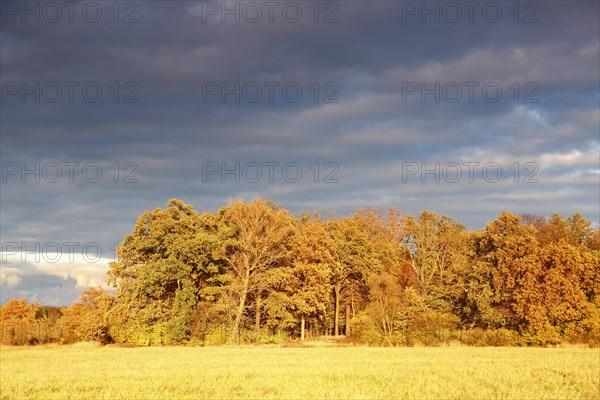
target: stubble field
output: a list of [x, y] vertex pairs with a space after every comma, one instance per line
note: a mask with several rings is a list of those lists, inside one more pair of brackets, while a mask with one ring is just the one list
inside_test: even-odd
[[249, 398], [264, 399], [279, 398], [392, 399], [421, 398], [468, 399], [472, 398], [555, 399], [600, 399], [600, 349], [572, 348], [478, 348], [458, 347], [436, 348], [376, 348], [356, 347], [322, 348], [232, 347], [187, 348], [181, 347], [144, 348], [48, 347], [0, 347], [0, 398], [5, 399], [21, 398], [66, 399], [100, 399], [125, 398], [130, 399]]

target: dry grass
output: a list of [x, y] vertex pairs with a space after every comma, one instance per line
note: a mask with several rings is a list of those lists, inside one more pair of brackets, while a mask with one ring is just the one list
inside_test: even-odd
[[448, 398], [455, 399], [486, 398], [536, 399], [549, 398], [572, 399], [600, 399], [600, 350], [580, 348], [481, 348], [456, 347], [436, 348], [367, 348], [363, 347], [325, 348], [224, 347], [202, 348], [167, 347], [159, 348], [34, 347], [28, 348], [2, 347], [0, 351], [0, 397], [4, 399], [21, 398], [84, 399], [117, 398], [140, 399], [165, 398], [171, 399], [200, 398], [312, 398], [361, 399]]

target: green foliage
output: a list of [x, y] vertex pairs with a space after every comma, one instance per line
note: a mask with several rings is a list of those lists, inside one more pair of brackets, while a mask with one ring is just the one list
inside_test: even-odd
[[189, 325], [191, 317], [191, 313], [198, 302], [198, 289], [188, 283], [184, 288], [176, 291], [175, 298], [172, 308], [172, 317], [169, 323], [169, 327], [168, 332], [169, 334], [168, 343], [183, 343], [190, 337], [190, 330]]
[[214, 224], [209, 215], [200, 216], [188, 205], [179, 200], [173, 199], [168, 204], [169, 208], [165, 210], [158, 209], [152, 212], [146, 212], [138, 219], [133, 233], [126, 236], [118, 249], [119, 261], [110, 263], [109, 281], [116, 289], [115, 307], [110, 310], [114, 336], [120, 341], [139, 344], [183, 343], [189, 336], [189, 326], [190, 314], [199, 300], [200, 290], [207, 281], [216, 279], [211, 275], [219, 274], [219, 259], [215, 255], [217, 243], [211, 228]]

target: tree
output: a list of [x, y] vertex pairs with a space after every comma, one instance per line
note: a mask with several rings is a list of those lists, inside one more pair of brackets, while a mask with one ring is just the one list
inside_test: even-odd
[[494, 266], [490, 263], [484, 260], [486, 253], [481, 247], [485, 232], [471, 232], [466, 236], [467, 244], [467, 255], [468, 263], [459, 276], [460, 282], [459, 286], [461, 293], [455, 297], [456, 313], [461, 317], [464, 327], [472, 328], [477, 327], [487, 329], [495, 328], [504, 325], [505, 321], [501, 315], [497, 313], [495, 295], [495, 289], [493, 281], [494, 275]]
[[115, 307], [111, 310], [113, 326], [113, 335], [122, 341], [143, 344], [161, 344], [166, 341], [181, 342], [189, 336], [189, 317], [198, 300], [201, 289], [213, 269], [214, 258], [211, 249], [215, 242], [209, 233], [204, 229], [203, 220], [193, 208], [180, 200], [173, 199], [168, 202], [168, 209], [157, 209], [151, 212], [147, 211], [138, 219], [133, 233], [126, 236], [118, 248], [118, 262], [110, 262], [109, 283], [116, 288], [116, 296]]
[[388, 272], [384, 272], [380, 274], [375, 274], [370, 277], [368, 281], [369, 291], [369, 303], [363, 313], [359, 318], [359, 333], [368, 341], [373, 341], [381, 343], [386, 343], [392, 346], [404, 341], [407, 325], [410, 318], [410, 308], [407, 302], [404, 289], [395, 276]]
[[351, 282], [364, 282], [368, 269], [378, 263], [374, 256], [372, 245], [366, 233], [360, 229], [360, 225], [356, 219], [346, 217], [344, 218], [327, 220], [326, 227], [329, 235], [331, 246], [331, 253], [333, 261], [331, 271], [331, 281], [334, 291], [334, 299], [335, 303], [334, 314], [334, 335], [339, 335], [339, 326], [340, 304], [341, 297], [344, 291], [351, 286]]
[[305, 339], [305, 324], [307, 318], [320, 318], [326, 313], [326, 306], [331, 288], [330, 282], [331, 268], [334, 262], [326, 230], [318, 214], [311, 216], [305, 215], [299, 224], [297, 233], [294, 238], [293, 245], [293, 272], [289, 287], [294, 307], [294, 314], [299, 317], [301, 328], [301, 340]]
[[537, 237], [541, 247], [553, 243], [558, 243], [561, 239], [574, 246], [580, 246], [584, 245], [592, 234], [591, 222], [583, 217], [581, 213], [577, 213], [568, 218], [564, 217], [557, 213], [552, 215], [549, 221], [541, 220], [532, 225], [537, 229]]
[[504, 211], [497, 219], [486, 226], [485, 232], [479, 243], [479, 253], [483, 262], [488, 263], [492, 270], [492, 286], [494, 293], [495, 308], [503, 315], [507, 327], [520, 329], [524, 329], [535, 320], [542, 321], [544, 312], [541, 306], [542, 293], [538, 281], [540, 275], [541, 267], [539, 260], [539, 248], [534, 229], [531, 225], [521, 225], [521, 217]]
[[372, 246], [377, 268], [370, 271], [376, 274], [379, 270], [389, 272], [398, 278], [402, 287], [410, 286], [414, 284], [414, 272], [410, 266], [409, 259], [407, 255], [404, 239], [409, 235], [407, 229], [412, 220], [406, 213], [392, 208], [388, 210], [387, 214], [380, 210], [374, 209], [360, 209], [354, 214], [354, 218], [357, 222], [361, 230], [367, 233], [368, 238]]
[[407, 236], [404, 242], [405, 252], [414, 273], [414, 280], [417, 291], [428, 304], [437, 308], [448, 308], [448, 304], [452, 295], [448, 292], [457, 285], [452, 280], [457, 275], [456, 270], [464, 265], [466, 260], [464, 256], [466, 251], [464, 234], [465, 226], [446, 216], [440, 216], [430, 211], [422, 211], [417, 221], [409, 217], [407, 224]]
[[587, 238], [585, 243], [586, 247], [593, 251], [599, 252], [597, 253], [600, 254], [600, 227], [597, 227], [591, 231], [590, 236]]
[[39, 310], [39, 303], [28, 304], [26, 299], [11, 299], [0, 308], [0, 318], [1, 338], [0, 342], [4, 344], [15, 345], [21, 345], [33, 343], [36, 337], [36, 316]]
[[294, 230], [294, 218], [285, 210], [277, 207], [264, 199], [257, 199], [249, 203], [234, 201], [219, 212], [226, 229], [221, 230], [220, 257], [227, 262], [233, 275], [233, 282], [237, 304], [232, 331], [232, 341], [239, 342], [240, 337], [240, 328], [246, 305], [247, 297], [251, 292], [262, 289], [265, 271], [282, 265], [289, 261], [290, 245]]
[[63, 310], [63, 314], [60, 320], [60, 323], [63, 329], [63, 339], [68, 342], [85, 341], [97, 341], [103, 343], [109, 343], [111, 340], [109, 333], [108, 322], [108, 311], [112, 304], [113, 297], [102, 289], [98, 287], [96, 288], [90, 288], [83, 292], [80, 298], [81, 302], [75, 302], [69, 307]]
[[544, 225], [547, 224], [547, 219], [543, 216], [535, 214], [525, 213], [521, 215], [521, 223], [523, 224], [527, 224], [532, 226], [538, 230]]
[[584, 320], [593, 313], [593, 302], [600, 292], [600, 260], [592, 256], [582, 249], [567, 243], [563, 239], [558, 243], [551, 243], [541, 251], [541, 259], [543, 271], [543, 291], [544, 295], [543, 302], [547, 307], [549, 323], [556, 328], [560, 334], [564, 334], [566, 329], [581, 330], [577, 326], [579, 322]]
[[591, 221], [587, 220], [580, 212], [574, 214], [567, 219], [567, 225], [569, 229], [569, 238], [568, 242], [575, 246], [581, 246], [585, 244], [588, 239], [592, 234]]

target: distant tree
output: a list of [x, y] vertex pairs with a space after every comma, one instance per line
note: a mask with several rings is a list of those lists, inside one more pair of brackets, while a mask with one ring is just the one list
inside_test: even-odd
[[574, 214], [567, 219], [567, 225], [569, 229], [569, 239], [567, 242], [575, 246], [580, 246], [584, 245], [592, 234], [591, 221], [587, 220], [580, 212]]
[[39, 328], [39, 332], [37, 334], [37, 338], [40, 343], [47, 343], [60, 342], [63, 334], [60, 325], [60, 319], [62, 316], [62, 312], [61, 307], [40, 305], [38, 312], [36, 314], [36, 322]]
[[371, 241], [373, 254], [376, 260], [369, 272], [373, 273], [384, 272], [389, 272], [397, 276], [402, 286], [414, 285], [414, 272], [410, 266], [410, 258], [406, 250], [405, 241], [406, 237], [410, 235], [408, 228], [412, 219], [406, 213], [393, 209], [389, 209], [386, 214], [382, 210], [372, 209], [360, 209], [355, 213], [353, 218], [357, 221], [361, 230], [367, 233], [370, 243]]
[[325, 314], [331, 288], [330, 279], [332, 266], [334, 261], [331, 252], [331, 246], [326, 229], [319, 215], [317, 214], [312, 216], [306, 215], [299, 223], [293, 243], [293, 261], [292, 274], [289, 287], [295, 315], [300, 319], [301, 331], [301, 340], [305, 339], [305, 323], [308, 318], [321, 319]]
[[592, 230], [589, 236], [586, 240], [585, 244], [589, 249], [593, 251], [600, 252], [600, 227], [599, 227]]
[[542, 291], [538, 283], [541, 267], [539, 259], [539, 248], [534, 229], [531, 225], [521, 225], [521, 217], [504, 211], [496, 220], [488, 224], [479, 243], [479, 253], [483, 262], [489, 264], [492, 274], [492, 288], [494, 292], [495, 309], [503, 315], [506, 326], [517, 329], [524, 329], [533, 319], [543, 320], [543, 307], [541, 307]]
[[592, 300], [600, 294], [600, 260], [591, 256], [586, 251], [560, 240], [557, 244], [550, 244], [542, 250], [541, 258], [543, 271], [543, 292], [544, 296], [543, 303], [547, 306], [549, 322], [558, 329], [562, 335], [566, 326], [584, 320], [593, 310]]
[[543, 246], [553, 243], [558, 243], [561, 239], [574, 246], [581, 246], [585, 244], [592, 233], [591, 222], [583, 217], [581, 213], [577, 213], [568, 218], [563, 217], [561, 214], [556, 213], [547, 221], [540, 222], [534, 225], [537, 230], [537, 234], [538, 242]]
[[535, 214], [523, 213], [525, 214], [521, 214], [521, 223], [530, 225], [537, 229], [538, 229], [547, 223], [547, 219], [543, 216]]
[[413, 277], [416, 289], [428, 304], [436, 308], [448, 308], [447, 302], [452, 295], [450, 292], [455, 286], [449, 284], [456, 275], [457, 270], [465, 264], [465, 238], [463, 234], [465, 226], [446, 216], [440, 216], [430, 211], [423, 211], [417, 221], [409, 217], [407, 224], [407, 238], [404, 242], [405, 253], [408, 257], [408, 261], [414, 273]]
[[122, 341], [144, 344], [170, 342], [181, 342], [189, 336], [189, 317], [199, 299], [200, 291], [205, 279], [213, 267], [213, 261], [211, 247], [214, 243], [210, 234], [204, 229], [203, 220], [193, 208], [180, 200], [171, 199], [166, 210], [158, 209], [151, 212], [146, 212], [138, 219], [133, 233], [126, 236], [118, 248], [118, 261], [110, 263], [109, 281], [116, 289], [115, 304], [111, 311], [111, 317], [113, 324], [113, 336]]
[[32, 304], [27, 303], [26, 299], [19, 299], [13, 298], [0, 307], [0, 325], [2, 337], [0, 341], [2, 344], [17, 345], [33, 344], [36, 338], [36, 316], [39, 312], [40, 308], [38, 303]]
[[366, 232], [361, 229], [360, 225], [355, 219], [346, 217], [345, 218], [333, 219], [327, 221], [326, 225], [331, 245], [331, 254], [333, 261], [331, 269], [331, 281], [334, 293], [334, 334], [339, 335], [340, 300], [345, 290], [352, 287], [352, 282], [365, 282], [368, 269], [378, 262], [374, 256], [372, 245]]
[[406, 298], [404, 289], [395, 276], [387, 271], [382, 273], [371, 275], [368, 280], [369, 294], [369, 303], [362, 314], [358, 318], [358, 332], [362, 339], [369, 342], [384, 343], [393, 346], [405, 341], [407, 326], [409, 320], [411, 316], [411, 308]]
[[[191, 343], [218, 344], [246, 340], [271, 341], [298, 335], [304, 340], [307, 329], [350, 335], [370, 343], [434, 345], [450, 341], [459, 318], [461, 327], [475, 331], [465, 336], [468, 343], [493, 344], [524, 342], [532, 344], [557, 343], [562, 340], [600, 344], [600, 297], [600, 233], [578, 212], [567, 219], [556, 213], [550, 219], [525, 213], [522, 218], [505, 211], [481, 231], [467, 232], [464, 226], [451, 218], [423, 210], [416, 219], [397, 210], [359, 209], [351, 217], [323, 218], [319, 213], [303, 214], [299, 220], [272, 202], [258, 198], [249, 203], [232, 201], [216, 213], [199, 214], [181, 200], [171, 199], [165, 209], [144, 212], [118, 248], [118, 261], [110, 263], [109, 282], [116, 290], [114, 297], [96, 287], [83, 293], [80, 301], [60, 311], [14, 299], [1, 307], [2, 343], [41, 343], [56, 339], [62, 326], [63, 341], [87, 340], [116, 341], [142, 344]], [[254, 324], [255, 339], [247, 334]], [[483, 328], [491, 333], [477, 334]]]
[[294, 232], [294, 219], [288, 212], [263, 199], [257, 199], [248, 204], [240, 201], [233, 201], [219, 213], [226, 228], [221, 230], [220, 257], [227, 262], [233, 276], [232, 283], [237, 301], [232, 330], [232, 338], [233, 342], [239, 342], [241, 325], [249, 294], [261, 289], [264, 281], [264, 272], [272, 268], [276, 268], [289, 261], [291, 239]]
[[96, 288], [90, 288], [83, 292], [81, 296], [81, 302], [75, 302], [69, 307], [64, 309], [60, 322], [63, 329], [63, 338], [66, 342], [87, 341], [97, 341], [103, 343], [109, 343], [111, 340], [109, 333], [108, 320], [108, 311], [111, 306], [114, 298], [102, 289], [98, 287]]

